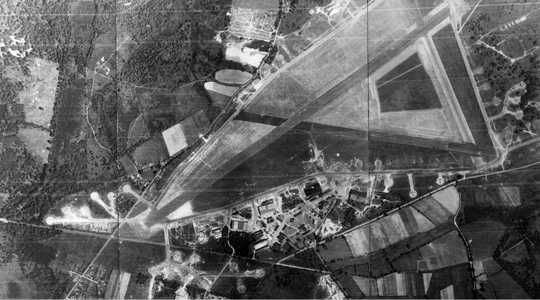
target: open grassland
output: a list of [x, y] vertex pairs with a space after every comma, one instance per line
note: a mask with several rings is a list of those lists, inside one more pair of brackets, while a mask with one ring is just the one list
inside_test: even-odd
[[152, 163], [158, 163], [162, 160], [166, 159], [169, 155], [168, 151], [162, 136], [159, 135], [143, 143], [138, 147], [134, 150], [133, 156], [135, 159], [137, 165], [146, 165]]
[[461, 227], [464, 236], [470, 243], [472, 254], [475, 261], [482, 261], [492, 259], [494, 251], [499, 241], [505, 233], [506, 227], [498, 222], [487, 220], [467, 224]]
[[441, 105], [431, 79], [424, 68], [417, 53], [410, 57], [401, 63], [377, 81], [377, 86], [379, 97], [381, 112], [398, 111], [415, 110], [441, 108]]
[[432, 36], [433, 41], [453, 89], [462, 111], [464, 114], [476, 144], [486, 147], [493, 147], [487, 126], [478, 103], [465, 63], [451, 25], [447, 25]]
[[369, 97], [367, 84], [363, 82], [359, 82], [350, 89], [341, 94], [333, 101], [322, 108], [305, 121], [316, 123], [347, 128], [366, 130], [368, 129], [368, 108], [366, 99]]

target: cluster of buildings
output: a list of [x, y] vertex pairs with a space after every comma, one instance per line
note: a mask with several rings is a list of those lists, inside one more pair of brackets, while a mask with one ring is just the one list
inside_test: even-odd
[[[112, 268], [109, 266], [95, 264], [91, 265], [85, 273], [84, 272], [89, 262], [79, 257], [62, 251], [58, 251], [55, 259], [50, 265], [51, 268], [59, 278], [67, 277], [67, 279], [72, 281], [74, 285], [79, 282], [69, 296], [75, 299], [92, 299], [105, 297], [108, 286], [109, 279]], [[64, 292], [67, 294], [73, 285], [69, 284]]]
[[313, 178], [301, 184], [297, 184], [286, 187], [276, 192], [261, 196], [242, 208], [235, 208], [230, 219], [230, 227], [232, 231], [238, 231], [251, 232], [256, 241], [252, 246], [254, 254], [270, 248], [284, 252], [294, 249], [298, 250], [311, 245], [315, 239], [316, 232], [325, 220], [326, 215], [332, 208], [335, 202], [335, 193], [328, 189], [323, 190], [317, 178]]
[[211, 214], [202, 216], [193, 220], [186, 222], [170, 224], [168, 228], [172, 238], [180, 244], [194, 245], [196, 243], [202, 244], [206, 243], [209, 239], [211, 237], [218, 239], [222, 237], [222, 229], [225, 225], [226, 221], [226, 211], [222, 211]]

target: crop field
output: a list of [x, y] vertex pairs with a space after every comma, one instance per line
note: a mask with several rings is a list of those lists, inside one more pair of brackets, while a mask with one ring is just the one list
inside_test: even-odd
[[441, 190], [440, 192], [426, 198], [426, 200], [418, 202], [412, 205], [416, 209], [420, 211], [423, 214], [431, 221], [435, 224], [438, 225], [445, 223], [452, 219], [457, 212], [459, 205], [460, 198], [455, 188]]
[[520, 206], [522, 200], [520, 187], [518, 186], [504, 185], [506, 186], [495, 187], [479, 188], [469, 187], [463, 190], [464, 199], [466, 199], [465, 205], [469, 206], [492, 206], [515, 207]]
[[407, 207], [396, 213], [393, 213], [367, 226], [361, 227], [345, 235], [346, 240], [354, 257], [362, 256], [371, 252], [378, 251], [407, 238], [429, 230], [448, 221], [454, 214], [438, 202], [448, 202], [448, 207], [455, 207], [455, 202], [459, 201], [459, 196], [455, 187], [450, 187], [425, 198], [412, 205], [415, 207]]
[[387, 297], [400, 296], [419, 297], [425, 294], [424, 286], [423, 275], [419, 273], [393, 273], [384, 277], [376, 279], [377, 285], [378, 295]]
[[224, 108], [227, 104], [231, 97], [221, 93], [215, 92], [211, 90], [207, 90], [208, 95], [210, 98], [213, 106], [220, 108]]
[[244, 84], [249, 81], [252, 77], [250, 73], [238, 70], [230, 69], [224, 69], [226, 70], [221, 70], [217, 72], [216, 71], [215, 77], [217, 81], [227, 84]]
[[353, 257], [353, 253], [349, 249], [346, 239], [340, 237], [335, 239], [330, 242], [317, 246], [319, 253], [324, 260], [328, 262], [333, 261], [338, 259], [349, 258]]
[[349, 247], [354, 257], [362, 256], [385, 248], [389, 246], [419, 233], [428, 231], [436, 227], [429, 220], [412, 208], [405, 208], [400, 211], [387, 216], [374, 223], [360, 228], [350, 233], [345, 235]]
[[353, 276], [352, 278], [354, 282], [364, 295], [369, 296], [378, 296], [379, 294], [377, 282], [377, 280], [372, 278], [368, 278]]
[[428, 244], [410, 252], [392, 262], [392, 265], [397, 269], [401, 271], [426, 271], [435, 270], [467, 262], [468, 261], [465, 247], [462, 240], [458, 236], [457, 231], [452, 231], [432, 241]]
[[381, 112], [416, 110], [439, 108], [442, 107], [437, 95], [431, 79], [424, 68], [418, 54], [414, 54], [396, 67], [377, 81], [377, 90], [378, 90]]
[[437, 50], [462, 111], [466, 119], [472, 134], [475, 140], [476, 144], [486, 147], [493, 147], [489, 132], [480, 108], [471, 82], [457, 41], [453, 32], [452, 26], [448, 25], [432, 36], [433, 41]]
[[360, 285], [355, 281], [358, 280], [362, 282], [365, 279], [361, 277], [351, 276], [341, 274], [341, 275], [338, 276], [336, 281], [339, 282], [339, 283], [346, 295], [347, 296], [353, 299], [359, 299], [363, 298], [369, 294], [364, 294], [363, 290], [361, 290]]
[[468, 299], [472, 298], [470, 278], [470, 274], [467, 270], [469, 266], [466, 264], [461, 265], [436, 271], [432, 273], [432, 276], [427, 294], [427, 299], [436, 299], [440, 298], [440, 291], [453, 284], [455, 299]]

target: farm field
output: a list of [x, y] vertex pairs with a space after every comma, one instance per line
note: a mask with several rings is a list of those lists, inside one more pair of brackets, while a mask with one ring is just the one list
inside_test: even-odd
[[505, 185], [503, 186], [497, 187], [479, 188], [469, 187], [463, 190], [464, 199], [466, 199], [465, 204], [467, 206], [487, 206], [510, 207], [516, 207], [522, 205], [521, 191], [519, 186]]
[[442, 108], [431, 79], [419, 58], [418, 54], [414, 54], [396, 67], [377, 81], [377, 87], [381, 112], [403, 111]]
[[217, 81], [227, 84], [244, 84], [249, 81], [252, 77], [253, 76], [249, 73], [243, 71], [231, 69], [224, 69], [226, 70], [221, 70], [217, 72], [216, 71], [215, 77]]
[[391, 262], [392, 266], [397, 270], [402, 271], [421, 271], [423, 272], [440, 269], [463, 263], [467, 263], [468, 261], [466, 250], [462, 240], [458, 235], [457, 231], [452, 231], [442, 236], [419, 248], [414, 250]]
[[477, 100], [476, 95], [471, 82], [457, 41], [451, 26], [447, 25], [432, 36], [432, 38], [447, 75], [453, 88], [454, 92], [467, 121], [469, 127], [477, 145], [490, 148], [493, 147], [489, 132]]
[[[385, 248], [407, 238], [432, 229], [436, 226], [448, 222], [458, 210], [451, 211], [442, 206], [439, 201], [446, 203], [447, 207], [458, 207], [455, 203], [459, 203], [459, 196], [455, 187], [449, 187], [423, 199], [415, 203], [412, 207], [408, 207], [393, 213], [377, 221], [366, 226], [363, 226], [345, 235], [348, 245], [354, 257], [362, 256]], [[436, 213], [431, 211], [436, 209]]]
[[429, 288], [426, 294], [428, 299], [441, 299], [441, 292], [450, 286], [455, 299], [471, 299], [473, 298], [470, 272], [468, 270], [468, 263], [432, 272]]

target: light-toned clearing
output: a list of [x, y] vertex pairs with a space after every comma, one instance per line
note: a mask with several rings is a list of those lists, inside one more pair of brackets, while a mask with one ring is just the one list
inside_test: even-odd
[[180, 123], [179, 123], [163, 131], [162, 135], [166, 145], [169, 156], [172, 156], [188, 146], [187, 142], [182, 129]]
[[370, 252], [369, 245], [368, 233], [369, 227], [363, 227], [346, 235], [345, 236], [347, 242], [352, 253], [354, 257], [362, 256]]
[[221, 70], [217, 72], [216, 71], [215, 77], [217, 81], [227, 84], [244, 84], [249, 81], [252, 77], [253, 76], [249, 73], [238, 70], [228, 69], [224, 69], [226, 70]]
[[432, 273], [422, 273], [423, 280], [424, 284], [424, 291], [426, 295], [428, 290], [429, 290], [431, 279], [433, 275]]
[[233, 46], [234, 47], [227, 47], [225, 54], [225, 59], [233, 61], [244, 64], [250, 65], [254, 67], [258, 67], [267, 54], [267, 53], [263, 52], [253, 51], [244, 51], [238, 48]]
[[[411, 211], [418, 228], [418, 232], [425, 232], [435, 228], [435, 224], [433, 223], [423, 215], [420, 213], [415, 209], [411, 207], [407, 208], [410, 212]], [[414, 234], [416, 233], [412, 233], [410, 234]]]
[[390, 244], [395, 243], [409, 237], [408, 233], [401, 217], [399, 213], [394, 213], [388, 217], [386, 222], [381, 223], [387, 238]]
[[220, 84], [213, 82], [205, 82], [204, 86], [206, 90], [211, 91], [222, 94], [228, 96], [232, 96], [238, 89], [237, 87], [233, 87]]
[[376, 279], [359, 277], [355, 276], [351, 276], [354, 281], [360, 289], [364, 295], [373, 297], [374, 296], [378, 296], [379, 294], [377, 281]]
[[443, 299], [455, 299], [454, 294], [454, 290], [453, 285], [449, 285], [449, 286], [441, 290], [440, 291], [440, 298]]
[[432, 195], [433, 198], [447, 209], [453, 214], [457, 214], [460, 204], [460, 198], [459, 194], [454, 186], [447, 188], [440, 191]]
[[192, 178], [203, 178], [217, 169], [249, 146], [268, 134], [275, 128], [275, 126], [235, 120], [224, 125], [216, 134], [223, 138], [218, 139], [212, 138], [199, 153], [190, 160], [189, 159], [184, 162], [186, 166], [180, 173], [173, 175], [171, 182], [164, 190], [156, 207], [160, 209], [165, 205], [183, 193], [183, 185]]
[[171, 220], [176, 219], [177, 219], [189, 216], [193, 214], [192, 206], [190, 201], [181, 206], [181, 207], [166, 217]]
[[110, 206], [105, 203], [104, 203], [99, 194], [100, 193], [94, 192], [93, 191], [90, 195], [91, 200], [92, 200], [96, 203], [104, 208], [113, 218], [117, 218], [118, 217], [113, 207]]
[[24, 88], [19, 94], [19, 102], [24, 105], [24, 110], [26, 117], [26, 121], [48, 128], [53, 114], [53, 108], [59, 73], [57, 68], [58, 64], [38, 58], [32, 58], [28, 64], [30, 71], [30, 76], [25, 81]]
[[462, 263], [466, 263], [468, 259], [467, 253], [462, 241], [455, 230], [419, 248], [423, 262], [422, 264], [419, 264], [419, 270], [421, 271], [436, 270]]
[[[425, 277], [419, 274], [415, 273], [393, 273], [384, 277], [377, 279], [378, 296], [384, 296], [388, 297], [395, 296], [422, 296], [427, 292], [426, 283], [424, 279]], [[431, 275], [431, 273], [424, 273], [428, 275]], [[430, 285], [428, 280], [427, 285], [428, 286]]]
[[49, 133], [36, 128], [20, 128], [18, 132], [17, 137], [19, 137], [26, 147], [26, 148], [32, 155], [35, 158], [38, 165], [42, 165], [48, 161], [49, 150], [45, 149], [50, 145], [47, 141], [50, 137]]
[[17, 262], [19, 258], [15, 258], [10, 261], [6, 263], [2, 264], [1, 268], [0, 277], [0, 299], [9, 299], [8, 294], [8, 286], [10, 282], [15, 283], [19, 288], [21, 292], [17, 295], [9, 295], [12, 297], [16, 297], [20, 299], [34, 299], [38, 297], [37, 288], [34, 282], [30, 280], [25, 278], [23, 271], [21, 267]]
[[119, 280], [118, 279], [117, 291], [116, 295], [115, 295], [117, 299], [125, 299], [125, 296], [127, 292], [128, 285], [130, 281], [131, 275], [131, 273], [123, 272], [121, 272]]

